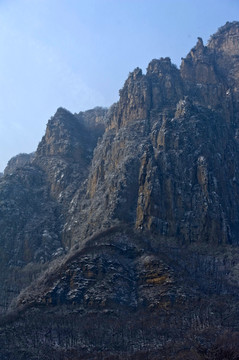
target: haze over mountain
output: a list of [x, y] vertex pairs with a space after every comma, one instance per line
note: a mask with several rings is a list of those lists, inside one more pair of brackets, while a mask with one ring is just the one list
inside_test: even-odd
[[210, 38], [206, 46], [200, 38], [181, 63], [180, 69], [167, 57], [151, 60], [145, 74], [138, 67], [130, 73], [121, 90], [119, 100], [108, 109], [100, 107], [74, 114], [64, 108], [60, 107], [48, 122], [45, 134], [33, 155], [21, 154], [11, 159], [0, 181], [0, 355], [3, 360], [72, 359], [237, 359], [239, 355], [239, 288], [239, 135], [239, 22], [228, 22]]

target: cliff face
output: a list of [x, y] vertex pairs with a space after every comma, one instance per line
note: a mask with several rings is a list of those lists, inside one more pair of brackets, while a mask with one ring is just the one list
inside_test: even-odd
[[[86, 196], [75, 197], [72, 209], [74, 220], [80, 226], [84, 236], [118, 221], [130, 222], [138, 229], [146, 229], [157, 235], [186, 243], [205, 241], [215, 243], [237, 243], [238, 233], [238, 124], [237, 76], [238, 54], [237, 44], [231, 52], [233, 42], [230, 37], [237, 37], [238, 23], [233, 23], [226, 26], [214, 35], [206, 47], [199, 37], [197, 44], [182, 62], [180, 71], [171, 63], [169, 58], [151, 61], [145, 76], [137, 67], [129, 76], [120, 92], [120, 101], [109, 110], [107, 128], [102, 140], [95, 150], [88, 181], [85, 188]], [[72, 238], [79, 238], [78, 225], [72, 228]]]
[[159, 60], [153, 60], [149, 63], [146, 75], [143, 75], [141, 69], [137, 68], [131, 73], [126, 81], [122, 90], [120, 90], [120, 100], [113, 109], [109, 125], [109, 130], [114, 128], [118, 129], [124, 127], [131, 122], [137, 120], [144, 120], [149, 118], [151, 113], [160, 111], [163, 108], [169, 108], [174, 107], [176, 102], [183, 97], [183, 83], [178, 69], [171, 62], [169, 58], [162, 58]]
[[73, 195], [87, 176], [94, 148], [104, 126], [106, 110], [100, 108], [90, 111], [95, 113], [101, 121], [101, 129], [96, 123], [96, 132], [94, 133], [94, 123], [91, 121], [91, 131], [87, 123], [82, 120], [83, 115], [88, 120], [89, 112], [82, 114], [80, 119], [61, 107], [50, 120], [47, 126], [46, 133], [39, 145], [33, 159], [30, 155], [18, 155], [9, 162], [0, 183], [0, 228], [1, 234], [0, 241], [1, 253], [0, 257], [1, 269], [1, 304], [0, 309], [4, 312], [13, 297], [40, 272], [44, 269], [49, 261], [65, 253], [67, 249], [64, 233], [67, 215], [67, 211]]
[[[201, 38], [183, 61], [179, 70], [168, 58], [154, 59], [149, 64], [145, 76], [138, 67], [129, 76], [120, 92], [120, 100], [109, 109], [96, 108], [76, 115], [60, 107], [48, 123], [45, 135], [40, 143], [33, 159], [24, 162], [14, 161], [9, 165], [0, 181], [1, 310], [6, 312], [11, 300], [15, 298], [15, 315], [11, 313], [13, 325], [8, 325], [9, 318], [3, 318], [1, 324], [15, 330], [9, 338], [3, 333], [0, 338], [4, 345], [1, 355], [8, 359], [14, 359], [16, 349], [22, 348], [22, 356], [31, 359], [38, 355], [44, 359], [65, 357], [71, 359], [92, 355], [95, 360], [103, 350], [106, 358], [157, 358], [159, 350], [161, 358], [183, 358], [208, 359], [214, 334], [223, 333], [224, 329], [239, 331], [237, 308], [238, 301], [239, 185], [239, 22], [228, 23], [212, 36], [206, 47]], [[38, 324], [31, 336], [32, 318]], [[19, 330], [27, 333], [27, 339], [19, 338]], [[76, 317], [68, 322], [73, 311]], [[90, 315], [95, 321], [89, 324]], [[57, 318], [62, 325], [55, 325]], [[31, 342], [37, 345], [25, 347]]]
[[207, 46], [204, 46], [201, 38], [198, 38], [197, 44], [190, 52], [186, 58], [182, 60], [181, 69], [181, 73], [186, 85], [187, 90], [197, 102], [199, 98], [202, 104], [222, 111], [227, 122], [233, 122], [238, 124], [238, 69], [238, 58], [239, 54], [238, 43], [238, 22], [228, 23], [212, 36]]
[[27, 164], [32, 163], [30, 162], [34, 159], [35, 153], [28, 154], [24, 153], [22, 153], [15, 156], [9, 160], [7, 165], [5, 169], [4, 170], [4, 175], [13, 173], [17, 168], [20, 168]]

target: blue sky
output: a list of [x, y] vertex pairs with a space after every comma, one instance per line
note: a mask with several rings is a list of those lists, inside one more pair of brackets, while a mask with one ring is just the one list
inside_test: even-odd
[[169, 56], [179, 67], [181, 58], [185, 56], [195, 44], [198, 36], [202, 37], [205, 43], [214, 32], [227, 21], [239, 20], [239, 0], [62, 0], [0, 0], [0, 162], [0, 172], [4, 169], [8, 160], [17, 153], [34, 151], [44, 133], [47, 121], [61, 105], [74, 113], [97, 106], [109, 106], [118, 99], [118, 92], [131, 70], [138, 66], [145, 70], [151, 59]]

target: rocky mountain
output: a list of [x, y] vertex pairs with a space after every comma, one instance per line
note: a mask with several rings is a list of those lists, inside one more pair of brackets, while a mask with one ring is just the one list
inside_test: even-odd
[[24, 153], [20, 153], [9, 160], [7, 165], [5, 169], [4, 170], [4, 175], [13, 173], [17, 168], [20, 168], [29, 163], [33, 160], [35, 155], [34, 153], [28, 154]]
[[239, 359], [239, 291], [239, 89], [239, 22], [225, 24], [204, 46], [201, 37], [178, 68], [168, 58], [154, 59], [149, 64], [145, 75], [139, 67], [130, 73], [120, 93], [119, 101], [107, 109], [99, 107], [74, 115], [61, 107], [49, 121], [46, 131], [33, 157], [22, 155], [10, 161], [0, 181], [0, 310], [0, 353], [2, 359], [199, 359]]

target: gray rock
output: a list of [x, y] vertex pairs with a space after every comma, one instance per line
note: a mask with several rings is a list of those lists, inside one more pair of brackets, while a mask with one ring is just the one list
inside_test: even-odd
[[239, 69], [239, 22], [233, 22], [221, 27], [205, 47], [201, 38], [183, 61], [179, 70], [167, 57], [150, 61], [146, 75], [138, 68], [131, 72], [120, 93], [120, 100], [108, 110], [100, 108], [74, 114], [60, 107], [51, 119], [33, 159], [19, 157], [12, 161], [0, 183], [0, 301], [2, 316], [0, 320], [0, 353], [2, 359], [76, 359], [80, 358], [145, 359], [199, 359], [238, 357], [239, 329], [238, 297], [239, 275], [238, 269], [239, 253]]

